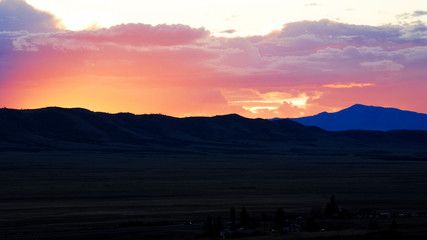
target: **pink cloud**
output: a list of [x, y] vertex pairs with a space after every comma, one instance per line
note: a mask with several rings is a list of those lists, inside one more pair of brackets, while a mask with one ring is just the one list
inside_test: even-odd
[[383, 61], [364, 62], [360, 63], [361, 66], [371, 69], [375, 71], [399, 71], [403, 69], [404, 67], [404, 65], [396, 63], [396, 62], [389, 60], [381, 60]]
[[203, 28], [195, 29], [185, 25], [158, 25], [154, 26], [146, 24], [122, 24], [107, 29], [89, 30], [77, 32], [71, 32], [64, 36], [65, 39], [71, 38], [73, 39], [98, 43], [102, 42], [106, 43], [123, 44], [138, 46], [155, 45], [166, 46], [181, 45], [193, 43], [198, 40], [209, 36], [209, 32]]
[[75, 32], [69, 31], [52, 33], [36, 34], [28, 34], [15, 39], [13, 43], [16, 50], [27, 51], [36, 51], [42, 47], [47, 47], [62, 51], [69, 50], [87, 50], [98, 51], [110, 47], [124, 48], [128, 50], [143, 51], [156, 46], [173, 46], [180, 45], [197, 44], [196, 41], [205, 38], [209, 36], [209, 32], [202, 28], [194, 29], [184, 25], [160, 25], [154, 26], [143, 24], [129, 24], [125, 25], [120, 25], [105, 29], [87, 30]]
[[[213, 115], [233, 112], [252, 117], [295, 117], [348, 106], [356, 103], [393, 106], [427, 113], [427, 107], [418, 103], [427, 100], [421, 93], [425, 88], [427, 56], [427, 30], [410, 26], [391, 26], [375, 27], [344, 24], [323, 20], [316, 22], [305, 22], [289, 23], [280, 31], [264, 36], [229, 38], [214, 37], [205, 29], [179, 25], [163, 25], [129, 24], [102, 29], [74, 32], [30, 33], [17, 31], [0, 34], [0, 84], [4, 90], [0, 96], [0, 101], [11, 107], [42, 107], [48, 105], [74, 105], [108, 111], [132, 111], [138, 113], [157, 112], [179, 116], [188, 115]], [[400, 89], [405, 89], [418, 98], [401, 97]]]

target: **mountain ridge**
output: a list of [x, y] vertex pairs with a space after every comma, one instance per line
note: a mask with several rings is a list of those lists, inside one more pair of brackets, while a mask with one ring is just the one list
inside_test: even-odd
[[388, 108], [376, 106], [369, 106], [360, 104], [356, 104], [348, 108], [332, 113], [323, 112], [313, 116], [298, 118], [288, 118], [307, 126], [316, 126], [329, 131], [363, 130], [385, 131], [396, 130], [420, 130], [427, 131], [427, 114], [393, 108]]
[[[283, 133], [287, 131], [292, 132], [299, 128], [298, 136], [311, 133], [306, 133], [306, 127], [290, 120], [286, 120], [273, 124], [261, 119], [248, 119], [235, 114], [211, 117], [198, 117], [178, 118], [157, 114], [136, 115], [129, 113], [123, 113], [111, 114], [76, 108], [69, 109], [53, 107], [49, 108], [26, 110], [0, 109], [0, 146], [15, 145], [37, 148], [68, 148], [75, 145], [80, 148], [106, 148], [115, 147], [119, 148], [142, 149], [157, 148], [161, 146], [189, 144], [202, 144], [209, 145], [221, 143], [237, 142], [243, 139], [248, 142], [254, 142], [262, 140], [273, 141], [277, 139], [283, 140], [287, 138], [296, 137]], [[268, 130], [271, 125], [281, 125], [273, 131]]]
[[288, 119], [273, 121], [262, 119], [248, 119], [236, 114], [222, 115], [211, 117], [196, 117], [178, 118], [157, 114], [136, 115], [129, 113], [120, 113], [112, 114], [77, 108], [68, 109], [55, 107], [29, 110], [0, 109], [0, 151], [34, 151], [53, 150], [128, 151], [163, 152], [214, 153], [234, 152], [238, 153], [281, 154], [350, 154], [350, 152], [363, 152], [367, 149], [386, 151], [390, 149], [427, 149], [427, 131], [392, 131], [388, 132], [374, 131], [354, 131], [334, 132], [326, 131], [318, 127], [309, 127]]

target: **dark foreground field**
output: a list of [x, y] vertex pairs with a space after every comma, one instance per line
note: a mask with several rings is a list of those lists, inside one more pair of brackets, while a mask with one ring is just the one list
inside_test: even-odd
[[[397, 219], [400, 236], [422, 236], [426, 228], [427, 196], [427, 162], [395, 159], [379, 160], [366, 155], [318, 156], [303, 154], [259, 155], [227, 154], [192, 155], [188, 154], [154, 154], [131, 152], [112, 153], [96, 152], [47, 151], [43, 152], [1, 152], [0, 183], [0, 239], [198, 239], [210, 239], [203, 236], [202, 226], [207, 216], [222, 216], [225, 222], [229, 221], [229, 208], [234, 207], [238, 213], [244, 206], [252, 218], [260, 221], [259, 230], [266, 235], [247, 239], [281, 239], [280, 235], [271, 234], [272, 219], [278, 207], [282, 207], [287, 215], [309, 217], [311, 213], [325, 207], [331, 195], [335, 194], [339, 205], [353, 212], [365, 208], [405, 215]], [[379, 219], [379, 232], [368, 233], [369, 218], [339, 219], [332, 223], [344, 226], [341, 231], [329, 231], [318, 233], [295, 233], [283, 236], [288, 239], [327, 237], [335, 239], [389, 239], [386, 233], [392, 220], [388, 218]], [[184, 225], [189, 218], [192, 225]]]

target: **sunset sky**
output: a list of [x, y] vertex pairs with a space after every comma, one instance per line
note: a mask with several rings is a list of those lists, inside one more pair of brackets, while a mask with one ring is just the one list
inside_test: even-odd
[[248, 117], [296, 117], [316, 114], [323, 111], [334, 112], [357, 103], [369, 105], [392, 107], [427, 113], [427, 4], [425, 0], [397, 0], [393, 1], [367, 0], [352, 1], [348, 0], [161, 0], [154, 1], [115, 0], [0, 0], [0, 105], [9, 108], [39, 108], [49, 106], [78, 107], [107, 112], [160, 113], [178, 117], [189, 116], [207, 116], [235, 113]]

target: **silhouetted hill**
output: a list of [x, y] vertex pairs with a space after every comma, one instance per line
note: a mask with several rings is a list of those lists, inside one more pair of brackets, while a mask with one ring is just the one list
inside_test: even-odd
[[0, 109], [0, 145], [4, 148], [57, 149], [138, 149], [144, 150], [153, 149], [171, 148], [177, 150], [184, 146], [196, 145], [222, 147], [230, 144], [255, 145], [265, 141], [288, 141], [305, 136], [312, 136], [316, 132], [322, 132], [322, 130], [305, 127], [290, 120], [284, 120], [273, 123], [260, 119], [247, 119], [235, 114], [208, 118], [204, 117], [177, 118], [161, 115], [135, 115], [128, 113], [110, 114], [90, 111], [85, 109], [67, 109], [50, 107], [36, 110], [22, 110]]
[[409, 111], [405, 111], [394, 108], [387, 108], [361, 105], [357, 104], [346, 109], [333, 113], [324, 112], [313, 116], [291, 119], [307, 126], [316, 126], [329, 131], [335, 131], [352, 130], [356, 129], [361, 130], [378, 130], [382, 131], [397, 130], [427, 130], [427, 114], [423, 114]]
[[272, 121], [261, 119], [248, 119], [235, 114], [211, 117], [200, 117], [176, 118], [163, 115], [136, 115], [128, 113], [109, 114], [77, 108], [71, 109], [57, 108], [53, 107], [33, 110], [0, 109], [0, 150], [24, 150], [28, 151], [43, 150], [70, 150], [115, 151], [196, 152], [201, 153], [214, 152], [259, 153], [323, 154], [334, 153], [347, 154], [355, 149], [362, 153], [368, 150], [397, 148], [402, 149], [412, 148], [427, 149], [427, 131], [399, 131], [385, 132], [363, 131], [329, 132], [316, 127], [308, 127], [287, 119]]

